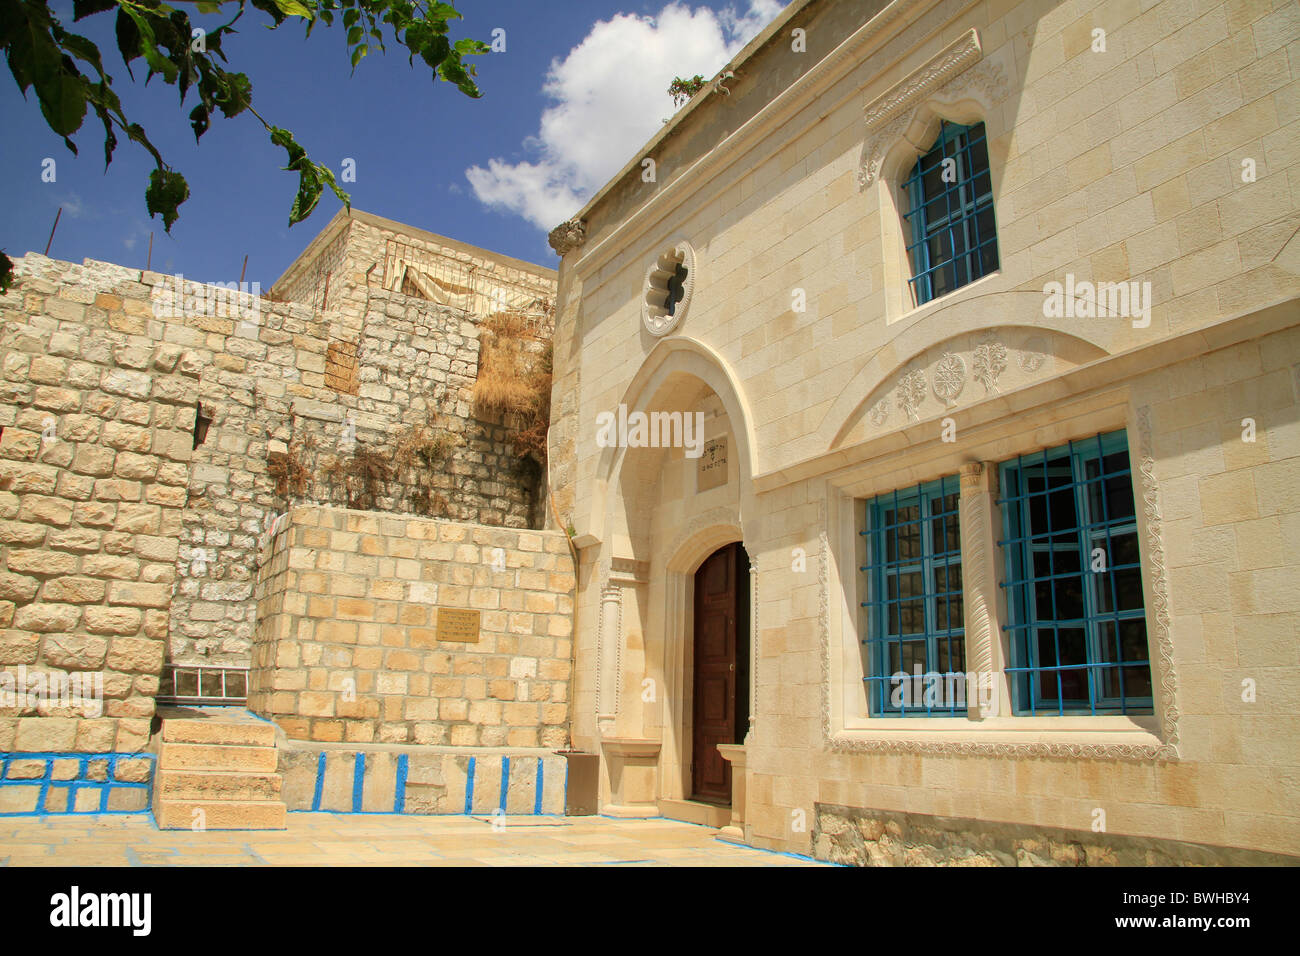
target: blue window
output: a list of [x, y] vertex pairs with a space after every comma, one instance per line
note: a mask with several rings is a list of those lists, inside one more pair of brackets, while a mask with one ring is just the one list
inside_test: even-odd
[[869, 563], [860, 570], [866, 573], [868, 622], [866, 683], [872, 716], [949, 716], [966, 714], [964, 632], [959, 517], [959, 477], [949, 476], [934, 482], [880, 496], [867, 504], [866, 554]]
[[903, 216], [910, 229], [908, 251], [913, 277], [911, 283], [916, 304], [923, 304], [997, 270], [999, 264], [985, 125], [962, 126], [944, 122], [937, 143], [917, 161], [904, 185], [908, 210]]
[[1007, 577], [1005, 583], [1011, 664], [1008, 668], [1016, 714], [1131, 714], [1152, 712], [1152, 689], [1134, 496], [1126, 433], [1119, 431], [1005, 462], [1000, 466]]

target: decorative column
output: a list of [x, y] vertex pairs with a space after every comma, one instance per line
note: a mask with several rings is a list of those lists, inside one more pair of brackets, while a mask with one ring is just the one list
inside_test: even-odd
[[600, 613], [598, 623], [596, 685], [597, 725], [601, 738], [614, 734], [619, 707], [622, 646], [622, 587], [611, 582], [607, 578], [601, 589]]
[[[960, 504], [963, 592], [967, 671], [975, 677], [974, 683], [967, 681], [968, 718], [979, 720], [1002, 713], [1009, 698], [1002, 658], [1001, 631], [1001, 597], [997, 580], [994, 519], [997, 490], [995, 465], [984, 462], [968, 462], [960, 468]], [[986, 699], [985, 707], [981, 709], [981, 695]]]

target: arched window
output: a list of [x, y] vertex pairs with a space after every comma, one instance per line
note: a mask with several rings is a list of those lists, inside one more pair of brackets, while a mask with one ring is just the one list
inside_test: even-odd
[[988, 153], [984, 123], [962, 126], [944, 121], [936, 144], [917, 161], [903, 187], [909, 208], [903, 215], [910, 229], [908, 252], [913, 277], [910, 281], [916, 304], [921, 305], [997, 270], [999, 264]]

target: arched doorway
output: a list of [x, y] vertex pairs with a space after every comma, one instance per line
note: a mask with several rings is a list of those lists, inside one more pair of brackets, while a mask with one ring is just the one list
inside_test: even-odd
[[717, 550], [702, 563], [694, 574], [691, 735], [691, 798], [703, 802], [730, 805], [732, 793], [731, 764], [717, 751], [717, 744], [742, 744], [749, 724], [749, 618], [750, 612], [749, 559], [742, 545], [736, 541]]

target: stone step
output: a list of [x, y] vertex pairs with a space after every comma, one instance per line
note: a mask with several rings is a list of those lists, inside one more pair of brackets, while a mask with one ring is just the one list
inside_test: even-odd
[[278, 800], [281, 791], [282, 779], [278, 773], [257, 773], [164, 769], [157, 772], [156, 783], [156, 798], [160, 800]]
[[208, 719], [167, 718], [163, 721], [162, 740], [166, 742], [239, 746], [273, 747], [275, 743], [275, 726], [261, 721], [250, 720], [237, 722]]
[[[197, 824], [201, 820], [203, 830], [280, 830], [286, 828], [286, 805], [278, 800], [181, 800], [159, 798], [154, 802], [154, 814], [159, 829], [186, 830], [200, 829]], [[196, 816], [195, 809], [204, 811], [201, 817]]]
[[277, 752], [274, 746], [264, 747], [212, 744], [202, 744], [169, 742], [164, 739], [159, 748], [159, 770], [203, 770], [254, 773], [274, 773], [277, 769]]

